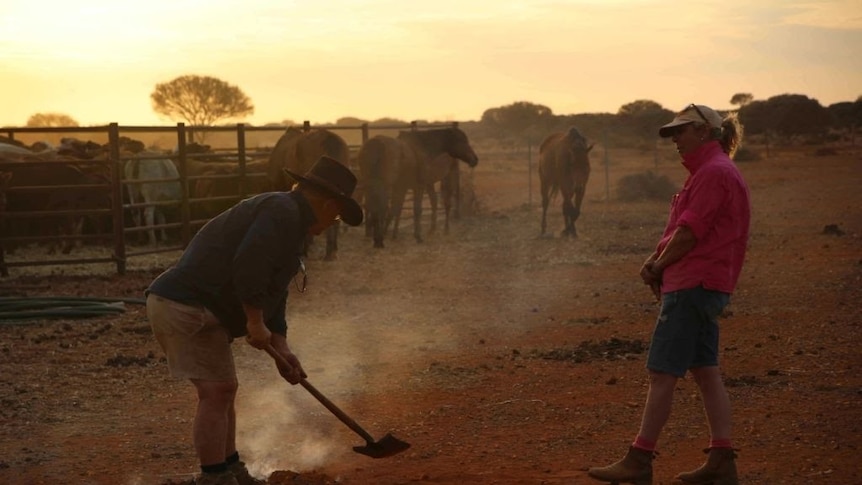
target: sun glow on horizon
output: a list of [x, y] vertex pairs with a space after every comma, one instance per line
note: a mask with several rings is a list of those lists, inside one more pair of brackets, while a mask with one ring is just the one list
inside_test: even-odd
[[211, 75], [241, 88], [254, 102], [255, 115], [246, 121], [259, 124], [293, 118], [332, 123], [340, 117], [478, 120], [484, 110], [522, 100], [547, 105], [555, 113], [612, 112], [634, 99], [651, 99], [673, 109], [693, 99], [724, 109], [735, 92], [752, 92], [757, 100], [788, 92], [810, 95], [825, 104], [856, 99], [862, 89], [862, 62], [844, 52], [862, 44], [862, 16], [857, 0], [766, 0], [750, 6], [745, 0], [709, 0], [692, 7], [665, 0], [476, 1], [442, 0], [405, 9], [402, 0], [321, 0], [314, 2], [275, 0], [150, 0], [144, 3], [109, 0], [10, 0], [0, 14], [1, 125], [19, 125], [36, 112], [62, 112], [84, 124], [121, 123], [166, 124], [153, 113], [148, 98], [156, 84], [186, 74]]

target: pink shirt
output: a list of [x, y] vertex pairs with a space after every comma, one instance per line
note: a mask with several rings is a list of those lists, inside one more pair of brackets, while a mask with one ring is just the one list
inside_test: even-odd
[[680, 192], [673, 197], [668, 221], [663, 235], [657, 246], [658, 255], [664, 249], [678, 226], [687, 226], [693, 233], [697, 241], [694, 247], [680, 260], [666, 267], [663, 272], [662, 293], [697, 287], [702, 284], [704, 288], [730, 294], [734, 290], [742, 268], [749, 235], [750, 213], [750, 194], [746, 184], [734, 162], [723, 152], [719, 143], [714, 141], [703, 145], [696, 150], [683, 156], [683, 164], [690, 174]]

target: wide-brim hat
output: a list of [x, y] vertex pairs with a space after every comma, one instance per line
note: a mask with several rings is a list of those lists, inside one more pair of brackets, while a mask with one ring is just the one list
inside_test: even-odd
[[357, 183], [357, 179], [350, 169], [338, 161], [327, 156], [322, 156], [303, 176], [284, 168], [285, 172], [296, 180], [309, 184], [332, 196], [340, 202], [340, 219], [349, 225], [354, 226], [360, 225], [363, 220], [363, 213], [361, 207], [352, 197]]
[[720, 128], [722, 124], [722, 117], [717, 112], [705, 105], [701, 105], [689, 104], [686, 108], [679, 112], [671, 122], [664, 125], [659, 129], [659, 135], [664, 138], [671, 137], [674, 132], [673, 128], [690, 123], [707, 123], [713, 128]]

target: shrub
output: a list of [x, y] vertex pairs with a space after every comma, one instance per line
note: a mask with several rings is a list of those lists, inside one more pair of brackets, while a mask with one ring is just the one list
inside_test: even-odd
[[619, 180], [617, 190], [619, 199], [628, 202], [642, 200], [669, 200], [678, 190], [671, 181], [665, 176], [660, 176], [650, 171], [640, 173], [624, 176]]
[[835, 156], [839, 154], [836, 149], [832, 147], [820, 147], [813, 152], [813, 155], [818, 157], [823, 156]]
[[757, 152], [742, 145], [736, 152], [733, 157], [734, 161], [738, 162], [742, 162], [759, 161], [761, 158], [760, 154]]

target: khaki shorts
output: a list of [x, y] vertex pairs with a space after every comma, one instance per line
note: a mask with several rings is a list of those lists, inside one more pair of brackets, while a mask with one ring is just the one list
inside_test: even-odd
[[172, 376], [180, 378], [221, 381], [237, 381], [236, 372], [231, 347], [231, 340], [227, 330], [220, 324], [215, 316], [206, 308], [179, 303], [151, 293], [147, 298], [146, 306], [148, 319], [158, 342], [166, 354], [169, 369]]

